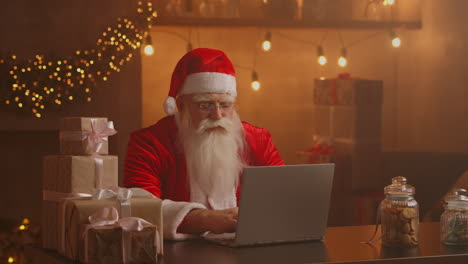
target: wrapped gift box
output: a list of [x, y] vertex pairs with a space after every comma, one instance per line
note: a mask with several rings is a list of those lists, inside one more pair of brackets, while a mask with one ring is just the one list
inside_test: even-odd
[[382, 160], [381, 144], [380, 140], [357, 141], [338, 139], [334, 140], [334, 158], [337, 169], [335, 175], [336, 178], [342, 179], [344, 188], [359, 192], [372, 190], [377, 190], [381, 189], [383, 185]]
[[[95, 158], [91, 156], [50, 155], [52, 156], [45, 156], [43, 162], [43, 193], [44, 193], [42, 205], [42, 227], [43, 248], [57, 249], [57, 220], [58, 200], [65, 195], [71, 193], [83, 193], [92, 194], [96, 186], [96, 169]], [[118, 156], [99, 156], [103, 161], [103, 166], [101, 184], [101, 188], [110, 188], [118, 186]]]
[[[64, 199], [60, 202], [58, 220], [58, 232], [59, 244], [58, 249], [59, 253], [67, 257], [75, 260], [79, 259], [80, 245], [84, 231], [82, 226], [88, 223], [88, 217], [104, 207], [113, 207], [118, 208], [120, 217], [128, 217], [121, 214], [121, 207], [118, 199], [112, 199], [94, 200], [90, 198], [74, 198], [72, 199]], [[141, 218], [158, 227], [160, 234], [160, 245], [163, 245], [162, 222], [162, 211], [161, 199], [154, 197], [132, 197], [130, 200], [131, 216]], [[158, 250], [158, 254], [162, 254], [162, 246]]]
[[332, 136], [336, 138], [360, 139], [363, 138], [380, 138], [382, 133], [381, 122], [381, 116], [382, 110], [381, 105], [365, 105], [361, 106], [341, 105], [332, 106], [322, 105], [316, 105], [313, 107], [314, 123], [314, 134], [324, 137]]
[[[60, 124], [60, 153], [66, 155], [91, 155], [94, 151], [90, 147], [88, 143], [88, 139], [82, 136], [87, 134], [91, 132], [94, 124], [95, 130], [100, 131], [104, 131], [108, 124], [108, 119], [99, 117], [100, 118], [88, 117], [71, 117], [61, 119]], [[105, 136], [97, 153], [103, 155], [108, 154], [108, 138], [109, 137]]]
[[104, 155], [96, 157], [90, 156], [53, 155], [44, 156], [43, 165], [43, 189], [56, 192], [67, 193], [92, 193], [94, 189], [100, 187], [96, 185], [96, 167], [96, 158], [102, 159], [103, 163], [102, 175], [100, 188], [106, 189], [118, 186], [118, 157], [113, 155]]
[[[156, 263], [158, 250], [156, 246], [157, 244], [157, 234], [158, 230], [156, 226], [152, 225], [150, 226], [146, 226], [140, 231], [126, 231], [118, 226], [101, 226], [90, 228], [87, 232], [87, 241], [83, 241], [84, 245], [81, 247], [85, 252], [80, 252], [80, 261], [84, 263], [111, 263], [115, 264], [132, 263], [138, 264], [151, 263]], [[123, 249], [124, 251], [123, 239], [126, 239], [125, 246], [128, 247], [130, 254], [124, 263], [123, 256]], [[88, 249], [84, 249], [86, 245]], [[82, 229], [87, 227], [83, 226]]]
[[363, 139], [359, 140], [353, 139], [335, 138], [333, 145], [334, 151], [334, 155], [347, 155], [352, 156], [350, 155], [361, 156], [372, 156], [381, 154], [381, 142], [380, 138], [375, 138]]
[[316, 79], [314, 83], [314, 103], [318, 105], [382, 105], [383, 101], [383, 81], [377, 80], [351, 79], [344, 79], [338, 78], [336, 79], [326, 79], [324, 80]]

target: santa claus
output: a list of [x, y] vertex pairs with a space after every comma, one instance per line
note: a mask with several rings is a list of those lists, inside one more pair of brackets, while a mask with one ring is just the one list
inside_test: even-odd
[[237, 94], [235, 72], [233, 65], [223, 51], [201, 48], [190, 51], [182, 57], [176, 66], [172, 76], [169, 96], [164, 103], [164, 108], [168, 116], [160, 120], [156, 124], [132, 133], [129, 143], [125, 164], [124, 186], [129, 187], [137, 187], [145, 189], [163, 200], [163, 208], [164, 238], [178, 240], [197, 236], [208, 231], [216, 233], [234, 232], [237, 224], [237, 207], [240, 191], [242, 169], [246, 166], [284, 165], [268, 131], [240, 121], [234, 105]]

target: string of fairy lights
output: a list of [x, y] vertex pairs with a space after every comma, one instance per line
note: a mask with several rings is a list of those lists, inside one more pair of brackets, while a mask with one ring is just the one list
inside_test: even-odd
[[61, 109], [66, 105], [75, 102], [92, 102], [93, 93], [100, 83], [108, 81], [112, 73], [121, 71], [122, 67], [131, 60], [142, 44], [152, 25], [153, 21], [157, 16], [157, 12], [153, 8], [152, 1], [139, 1], [135, 14], [131, 18], [119, 17], [116, 22], [103, 31], [101, 36], [97, 39], [95, 47], [77, 50], [69, 56], [62, 58], [54, 58], [48, 55], [37, 55], [31, 59], [21, 59], [16, 55], [0, 56], [0, 106], [5, 109], [33, 115], [38, 118], [42, 117], [44, 112], [48, 110]]
[[[157, 16], [151, 1], [139, 1], [135, 14], [132, 18], [120, 17], [99, 36], [94, 47], [86, 49], [79, 49], [69, 56], [61, 58], [56, 58], [49, 55], [39, 54], [29, 59], [21, 59], [13, 53], [6, 56], [0, 56], [0, 108], [32, 115], [38, 118], [43, 117], [44, 112], [63, 109], [67, 104], [79, 102], [92, 102], [93, 94], [102, 82], [106, 82], [114, 72], [120, 72], [122, 67], [130, 61], [139, 48], [143, 46], [144, 54], [151, 55], [155, 52], [150, 32], [153, 23]], [[262, 51], [267, 52], [273, 48], [273, 34], [295, 41], [301, 41], [280, 33], [266, 30], [260, 47]], [[307, 43], [316, 46], [317, 51], [317, 62], [321, 67], [330, 62], [322, 43], [326, 37], [328, 30], [320, 43]], [[358, 42], [345, 45], [340, 33], [338, 32], [342, 45], [337, 63], [341, 68], [348, 66], [347, 50]], [[253, 90], [259, 91], [261, 86], [259, 75], [255, 68], [258, 47], [256, 47], [253, 65], [251, 69], [251, 86]], [[401, 40], [394, 30], [390, 30], [390, 34], [392, 45], [397, 48], [401, 46]], [[187, 51], [192, 49], [191, 37], [187, 38], [174, 32], [165, 32], [176, 35], [187, 42]], [[390, 7], [395, 4], [395, 0], [369, 0]], [[381, 31], [365, 38], [366, 39], [379, 35]]]
[[[319, 43], [315, 43], [293, 38], [279, 32], [273, 32], [270, 30], [266, 30], [260, 48], [264, 52], [268, 52], [273, 48], [272, 39], [274, 34], [295, 42], [302, 42], [306, 44], [316, 46], [317, 63], [321, 66], [325, 66], [330, 61], [326, 55], [323, 43], [329, 33], [326, 31], [322, 39]], [[380, 31], [348, 44], [345, 44], [341, 33], [337, 31], [341, 44], [340, 55], [336, 62], [339, 67], [344, 68], [348, 66], [348, 49], [357, 44], [375, 37], [384, 33], [388, 33], [391, 43], [394, 48], [399, 48], [402, 43], [400, 36], [392, 29], [385, 31]], [[255, 48], [253, 67], [247, 67], [239, 65], [235, 65], [235, 66], [244, 70], [251, 70], [251, 88], [255, 91], [260, 90], [261, 84], [258, 73], [255, 68], [258, 46]], [[154, 54], [154, 48], [150, 33], [146, 38], [144, 49], [144, 54], [150, 56]], [[175, 32], [165, 31], [152, 31], [155, 32], [160, 32], [175, 35], [187, 43], [187, 52], [192, 49], [191, 37], [185, 37]], [[383, 5], [381, 6], [391, 7], [395, 5], [395, 0], [369, 0], [368, 4], [375, 3]], [[266, 4], [268, 1], [264, 1]]]

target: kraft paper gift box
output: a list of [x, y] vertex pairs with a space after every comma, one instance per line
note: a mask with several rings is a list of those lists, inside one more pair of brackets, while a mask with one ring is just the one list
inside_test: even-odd
[[347, 105], [337, 105], [333, 106], [325, 105], [316, 105], [313, 107], [314, 129], [314, 134], [321, 136], [332, 136], [336, 138], [351, 138], [356, 139], [367, 138], [381, 138], [382, 128], [381, 120], [382, 110], [381, 105], [361, 105], [357, 106]]
[[110, 188], [118, 186], [118, 157], [109, 155], [97, 157], [103, 160], [101, 173], [102, 175], [100, 186], [96, 178], [96, 161], [94, 157], [90, 156], [50, 155], [52, 156], [45, 156], [43, 160], [43, 191], [42, 214], [42, 222], [41, 220], [43, 248], [57, 249], [57, 221], [58, 199], [71, 193], [83, 193], [92, 194], [96, 187], [103, 188]]
[[314, 82], [314, 103], [318, 105], [382, 105], [383, 101], [383, 82], [379, 80], [349, 79], [342, 79], [338, 78], [336, 79], [328, 79], [322, 80], [316, 79]]
[[[158, 228], [153, 225], [149, 226], [145, 226], [141, 231], [126, 231], [118, 226], [101, 226], [90, 228], [87, 232], [85, 244], [82, 248], [86, 252], [81, 252], [80, 257], [80, 261], [84, 263], [93, 263], [132, 264], [156, 263], [157, 259], [157, 237]], [[129, 247], [129, 255], [125, 261], [123, 251], [124, 250], [123, 239], [127, 239], [125, 247]]]
[[[113, 155], [102, 155], [95, 157], [89, 156], [56, 155], [44, 156], [43, 165], [44, 174], [43, 177], [43, 189], [56, 192], [65, 193], [92, 193], [95, 188], [106, 189], [118, 186], [118, 157]], [[96, 159], [102, 159], [102, 167], [98, 164]], [[102, 175], [100, 180], [97, 178], [98, 172]]]
[[[104, 155], [108, 154], [108, 137], [116, 133], [116, 132], [113, 128], [112, 122], [108, 122], [108, 118], [98, 117], [100, 118], [88, 117], [70, 117], [68, 118], [64, 118], [60, 120], [60, 153], [66, 155], [90, 155], [94, 153]], [[100, 137], [99, 144], [94, 142], [90, 145], [88, 137], [92, 134]]]
[[381, 141], [377, 139], [359, 140], [349, 140], [336, 138], [334, 142], [334, 159], [336, 166], [335, 178], [342, 180], [346, 189], [350, 189], [357, 192], [379, 190], [383, 184], [382, 162]]
[[[113, 207], [118, 208], [120, 217], [128, 217], [122, 214], [119, 199], [112, 199], [94, 200], [90, 198], [71, 198], [69, 199], [62, 199], [59, 206], [58, 225], [58, 249], [59, 253], [71, 259], [79, 260], [80, 242], [83, 237], [83, 225], [88, 224], [88, 217], [104, 207]], [[130, 202], [131, 216], [141, 218], [158, 227], [160, 238], [160, 244], [161, 246], [158, 250], [158, 254], [162, 254], [163, 237], [162, 230], [162, 204], [160, 199], [156, 197], [131, 197]]]

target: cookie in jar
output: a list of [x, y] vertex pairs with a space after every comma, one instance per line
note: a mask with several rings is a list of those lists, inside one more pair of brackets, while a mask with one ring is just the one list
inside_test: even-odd
[[395, 247], [410, 247], [418, 245], [419, 217], [419, 207], [417, 202], [414, 198], [415, 191], [414, 187], [406, 183], [406, 178], [401, 176], [392, 178], [392, 184], [384, 188], [385, 198], [380, 205], [380, 217], [382, 229], [382, 243], [384, 246]]

